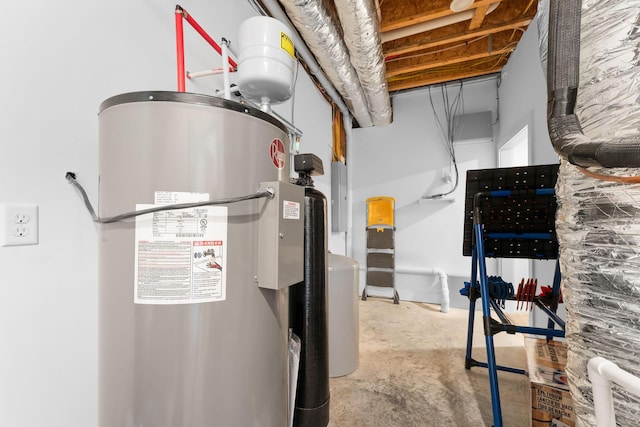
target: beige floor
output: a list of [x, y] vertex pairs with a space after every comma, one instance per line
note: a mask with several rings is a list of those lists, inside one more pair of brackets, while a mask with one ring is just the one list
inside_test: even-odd
[[[384, 298], [370, 298], [365, 302], [359, 301], [360, 317], [360, 351], [359, 368], [351, 374], [331, 380], [331, 427], [488, 426], [493, 426], [488, 376], [485, 368], [464, 369], [464, 361], [468, 316], [467, 310], [453, 309], [448, 313], [440, 313], [438, 305], [404, 302], [397, 305]], [[530, 403], [528, 378], [522, 375], [499, 372], [499, 381], [504, 427], [521, 427], [530, 425]], [[497, 360], [499, 364], [526, 369], [526, 359], [522, 336], [502, 333], [495, 336]], [[481, 313], [476, 314], [473, 357], [478, 360], [485, 360]], [[509, 317], [517, 324], [525, 324], [527, 315], [518, 314]]]

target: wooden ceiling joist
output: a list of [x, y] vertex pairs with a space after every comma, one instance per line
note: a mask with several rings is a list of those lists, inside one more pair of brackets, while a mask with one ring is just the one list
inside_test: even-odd
[[[500, 72], [526, 29], [531, 23], [537, 10], [538, 0], [475, 0], [463, 15], [447, 18], [457, 13], [450, 10], [451, 0], [379, 0], [381, 15], [381, 32], [395, 31], [385, 39], [393, 39], [383, 43], [388, 87], [390, 92]], [[412, 28], [408, 27], [427, 22], [429, 23]], [[406, 30], [398, 34], [399, 29]], [[497, 7], [491, 7], [497, 2]]]
[[460, 64], [488, 57], [507, 54], [514, 50], [519, 37], [514, 39], [512, 30], [501, 33], [488, 35], [482, 39], [471, 43], [458, 46], [454, 45], [450, 47], [436, 50], [432, 52], [426, 51], [419, 56], [387, 62], [386, 67], [386, 77], [389, 78], [408, 73], [435, 68], [447, 65]]
[[475, 69], [470, 69], [457, 74], [458, 79], [451, 79], [451, 75], [449, 71], [435, 72], [433, 70], [424, 74], [401, 80], [393, 80], [388, 83], [388, 88], [390, 92], [405, 90], [436, 84], [439, 84], [455, 80], [460, 80], [491, 74], [499, 73], [506, 63], [506, 59], [504, 62], [490, 67]]
[[469, 30], [475, 30], [481, 26], [487, 14], [490, 4], [479, 6], [475, 9], [473, 17], [469, 25]]
[[[455, 31], [456, 27], [452, 26], [448, 29], [434, 34], [427, 34], [425, 33], [405, 38], [402, 43], [397, 43], [391, 42], [383, 44], [383, 49], [385, 57], [394, 57], [448, 44], [470, 40], [490, 34], [513, 29], [526, 28], [531, 22], [532, 18], [522, 18], [516, 20], [486, 27], [471, 31]], [[456, 24], [457, 28], [467, 27], [469, 24], [466, 22]]]
[[[381, 3], [381, 10], [382, 20], [380, 26], [381, 32], [385, 32], [406, 27], [450, 15], [454, 13], [450, 8], [451, 0], [400, 0], [390, 1], [388, 0]], [[471, 7], [476, 8], [486, 6], [496, 2], [496, 0], [476, 0]]]

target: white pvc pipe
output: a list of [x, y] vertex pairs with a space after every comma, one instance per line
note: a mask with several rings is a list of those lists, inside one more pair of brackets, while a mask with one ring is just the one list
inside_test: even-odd
[[219, 69], [213, 69], [201, 71], [193, 72], [188, 71], [186, 72], [186, 76], [188, 79], [192, 79], [211, 75], [218, 75], [223, 73], [224, 72], [222, 68], [217, 68]]
[[590, 381], [592, 385], [596, 423], [596, 427], [615, 427], [616, 425], [611, 387], [613, 381], [638, 397], [640, 395], [640, 378], [629, 373], [620, 368], [614, 363], [600, 356], [590, 359], [587, 365], [588, 375]]
[[[472, 19], [475, 13], [475, 10], [467, 10], [465, 11], [456, 13], [442, 17], [390, 31], [383, 32], [381, 35], [381, 39], [383, 43], [405, 37], [428, 31]], [[492, 3], [487, 10], [486, 15], [492, 12], [496, 9], [500, 2]]]
[[450, 297], [447, 276], [445, 272], [437, 268], [411, 267], [401, 266], [403, 267], [396, 267], [394, 272], [402, 274], [425, 275], [438, 275], [441, 287], [441, 312], [448, 313], [450, 308]]
[[222, 44], [221, 48], [222, 52], [223, 76], [224, 94], [224, 98], [229, 101], [231, 98], [229, 70], [229, 55], [228, 42], [226, 39], [222, 39]]

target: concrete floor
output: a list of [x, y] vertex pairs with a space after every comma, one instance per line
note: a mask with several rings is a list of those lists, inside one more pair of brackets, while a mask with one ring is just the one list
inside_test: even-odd
[[[485, 368], [464, 369], [464, 361], [468, 316], [467, 310], [453, 309], [448, 313], [441, 313], [438, 305], [404, 302], [394, 306], [391, 300], [380, 298], [369, 298], [366, 302], [360, 301], [360, 351], [359, 368], [349, 375], [331, 379], [331, 416], [330, 427], [341, 427], [478, 426], [493, 426], [488, 374]], [[522, 375], [499, 372], [499, 381], [504, 427], [521, 427], [530, 425], [530, 395], [528, 378]], [[500, 333], [494, 337], [498, 364], [527, 369], [523, 336]], [[486, 360], [481, 312], [477, 312], [474, 333], [474, 359], [482, 361]], [[509, 315], [513, 322], [520, 325], [527, 324], [527, 314]]]

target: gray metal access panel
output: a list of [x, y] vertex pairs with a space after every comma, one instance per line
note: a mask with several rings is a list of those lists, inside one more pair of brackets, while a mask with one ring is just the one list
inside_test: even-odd
[[281, 289], [303, 281], [304, 265], [304, 187], [279, 181], [261, 183], [260, 190], [267, 191], [270, 187], [276, 191], [272, 199], [265, 199], [265, 203], [260, 213], [259, 224], [259, 236], [258, 271], [257, 282], [259, 287], [271, 289]]

